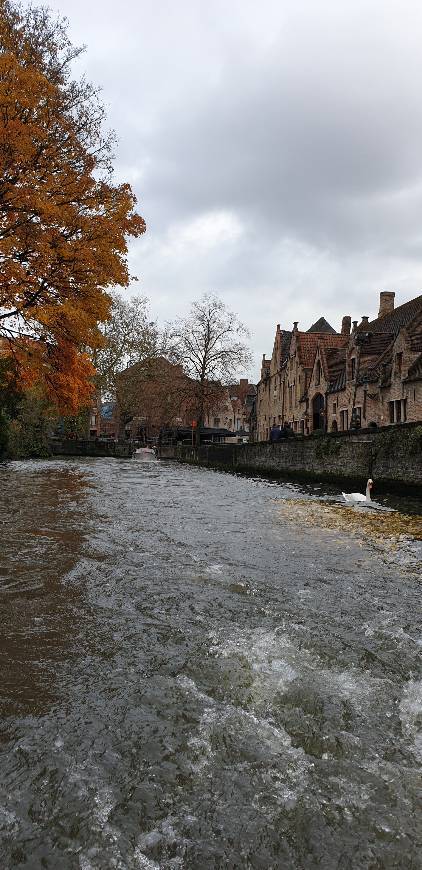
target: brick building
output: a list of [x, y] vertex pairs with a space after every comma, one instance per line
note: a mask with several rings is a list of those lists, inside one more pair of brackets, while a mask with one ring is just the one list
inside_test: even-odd
[[238, 383], [225, 388], [220, 401], [210, 407], [206, 414], [204, 422], [205, 426], [213, 428], [225, 428], [233, 432], [249, 432], [251, 412], [255, 401], [256, 393], [256, 387], [246, 379], [241, 379]]
[[180, 365], [174, 365], [161, 356], [146, 363], [135, 363], [120, 373], [117, 380], [117, 413], [119, 420], [119, 434], [123, 437], [131, 437], [145, 442], [157, 437], [161, 427], [182, 426], [190, 425], [195, 401], [192, 382], [184, 373]]
[[383, 426], [391, 423], [422, 420], [422, 295], [394, 309], [394, 292], [381, 292], [378, 316], [372, 322], [365, 315], [359, 324], [355, 321], [352, 328], [350, 316], [345, 316], [338, 334], [323, 317], [305, 332], [299, 330], [296, 322], [292, 331], [283, 330], [277, 325], [272, 357], [269, 361], [263, 356], [260, 381], [257, 386], [255, 441], [269, 440], [271, 428], [288, 424], [295, 433], [308, 435], [317, 430], [334, 431], [369, 425]]

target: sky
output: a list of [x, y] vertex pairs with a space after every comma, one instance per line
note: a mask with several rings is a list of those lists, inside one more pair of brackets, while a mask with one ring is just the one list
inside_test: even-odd
[[68, 17], [72, 42], [87, 46], [74, 71], [101, 87], [109, 125], [117, 134], [115, 180], [130, 182], [138, 198], [138, 208], [147, 223], [147, 234], [129, 244], [130, 269], [139, 279], [125, 293], [149, 296], [151, 317], [162, 323], [188, 312], [191, 302], [207, 292], [218, 294], [249, 328], [255, 362], [248, 376], [257, 381], [263, 352], [271, 356], [276, 323], [289, 330], [296, 319], [304, 330], [323, 314], [338, 331], [343, 315], [376, 317], [380, 290], [395, 290], [397, 305], [422, 292], [422, 4], [415, 0], [227, 0], [47, 0], [51, 9]]

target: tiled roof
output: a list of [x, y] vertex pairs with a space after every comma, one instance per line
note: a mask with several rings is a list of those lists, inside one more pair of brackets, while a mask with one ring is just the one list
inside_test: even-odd
[[396, 336], [402, 327], [408, 326], [418, 315], [422, 313], [422, 295], [421, 295], [396, 308], [390, 313], [367, 324], [362, 324], [358, 327], [358, 331], [371, 331], [375, 333], [388, 333]]
[[284, 361], [288, 358], [289, 351], [291, 339], [292, 334], [291, 331], [283, 330], [281, 332], [282, 337], [281, 341], [280, 354], [280, 358], [278, 363], [280, 367]]
[[410, 337], [410, 344], [412, 352], [422, 352], [422, 330], [421, 332], [412, 334]]
[[368, 336], [368, 338], [361, 347], [361, 364], [363, 364], [364, 360], [369, 357], [379, 356], [384, 353], [387, 348], [392, 342], [393, 338], [391, 333], [373, 333]]
[[298, 356], [300, 362], [304, 368], [312, 368], [318, 343], [327, 348], [331, 347], [336, 348], [343, 347], [348, 341], [348, 337], [337, 334], [298, 332], [297, 335]]
[[344, 389], [346, 385], [346, 367], [344, 366], [333, 379], [330, 383], [327, 392], [332, 393], [338, 392]]
[[326, 375], [329, 385], [328, 392], [336, 392], [344, 388], [345, 384], [346, 368], [346, 347], [345, 345], [341, 348], [331, 348], [325, 351], [326, 363], [327, 370]]
[[335, 330], [328, 322], [324, 317], [320, 317], [307, 331], [307, 333], [313, 333], [336, 334]]
[[410, 381], [422, 379], [422, 352], [416, 359], [410, 367], [409, 366], [408, 374], [405, 380]]

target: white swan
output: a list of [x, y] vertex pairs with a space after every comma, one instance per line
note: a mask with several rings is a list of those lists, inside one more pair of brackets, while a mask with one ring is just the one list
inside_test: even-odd
[[341, 492], [346, 502], [351, 504], [364, 502], [371, 503], [371, 489], [373, 485], [372, 479], [368, 479], [366, 489], [366, 495], [359, 493], [347, 493]]

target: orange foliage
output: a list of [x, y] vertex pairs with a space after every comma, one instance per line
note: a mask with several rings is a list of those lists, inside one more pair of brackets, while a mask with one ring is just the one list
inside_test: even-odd
[[52, 400], [63, 410], [73, 413], [90, 395], [89, 377], [93, 374], [87, 351], [102, 345], [98, 324], [109, 318], [110, 304], [107, 288], [128, 285], [127, 236], [138, 236], [145, 231], [145, 223], [135, 210], [135, 198], [128, 184], [114, 185], [104, 170], [110, 146], [101, 133], [102, 110], [94, 100], [95, 92], [87, 84], [70, 81], [66, 66], [73, 55], [63, 25], [58, 23], [57, 39], [51, 36], [53, 23], [44, 9], [23, 14], [10, 0], [0, 1], [0, 334], [7, 339], [19, 366], [23, 383], [41, 382]]

